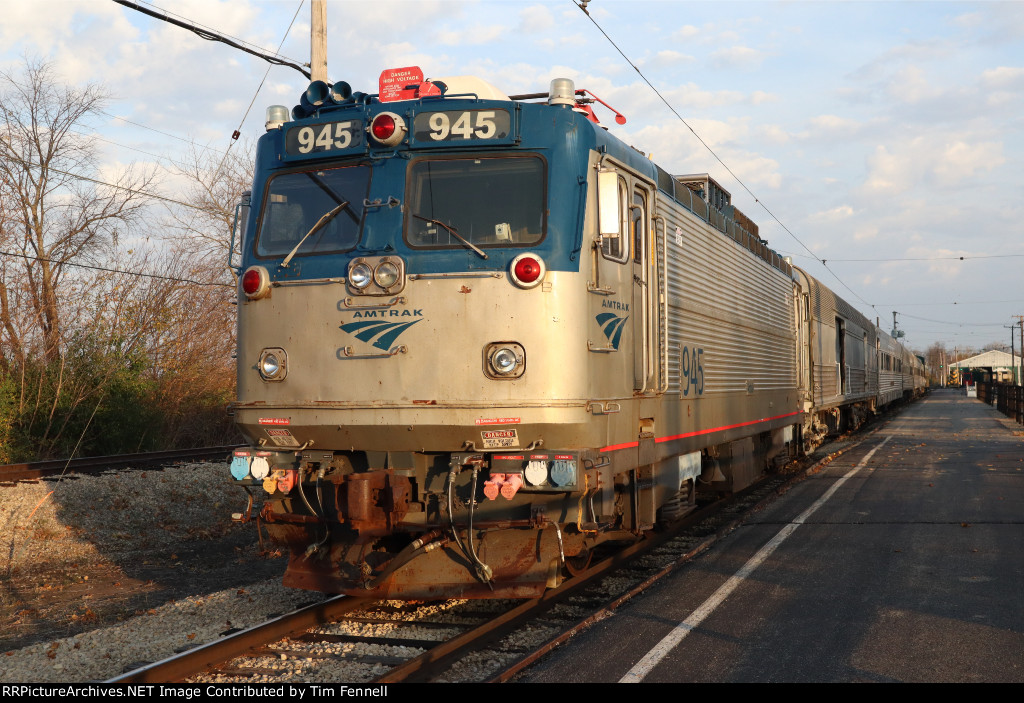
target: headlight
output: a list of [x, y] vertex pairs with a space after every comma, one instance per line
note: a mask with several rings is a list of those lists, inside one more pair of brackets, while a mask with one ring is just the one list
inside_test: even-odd
[[485, 349], [485, 373], [488, 377], [496, 379], [512, 379], [521, 377], [525, 370], [525, 352], [522, 346], [513, 342], [498, 342], [487, 345]]
[[379, 257], [359, 257], [351, 260], [348, 265], [347, 290], [354, 295], [376, 296], [393, 295], [402, 291], [405, 285], [405, 262], [401, 257], [391, 255]]
[[274, 354], [268, 354], [262, 359], [260, 369], [262, 374], [266, 377], [272, 377], [276, 375], [280, 369], [280, 362]]
[[511, 349], [505, 348], [501, 348], [494, 352], [491, 357], [492, 366], [496, 372], [501, 374], [506, 375], [514, 371], [518, 363], [515, 353]]
[[262, 350], [257, 365], [257, 369], [262, 379], [266, 381], [280, 381], [284, 379], [287, 374], [287, 356], [285, 350], [278, 348], [270, 348]]
[[358, 263], [351, 268], [349, 274], [349, 281], [351, 285], [358, 289], [362, 289], [369, 285], [373, 277], [373, 273], [370, 267], [364, 263]]
[[384, 289], [388, 289], [395, 285], [398, 281], [400, 276], [399, 268], [394, 264], [388, 261], [379, 264], [373, 274], [375, 283], [380, 287]]

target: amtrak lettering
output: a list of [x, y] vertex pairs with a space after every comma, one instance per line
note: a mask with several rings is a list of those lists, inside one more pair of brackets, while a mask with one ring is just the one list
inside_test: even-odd
[[380, 318], [409, 317], [423, 317], [421, 309], [407, 310], [409, 309], [399, 310], [391, 309], [389, 310], [375, 310], [355, 312], [352, 319]]
[[602, 301], [602, 308], [609, 308], [619, 310], [625, 312], [629, 312], [629, 304], [616, 301], [606, 300]]

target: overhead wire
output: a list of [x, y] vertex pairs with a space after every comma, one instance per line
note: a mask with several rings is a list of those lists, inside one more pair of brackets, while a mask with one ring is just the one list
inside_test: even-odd
[[1001, 254], [999, 255], [962, 255], [923, 257], [895, 257], [873, 258], [830, 258], [826, 261], [839, 262], [869, 262], [873, 263], [896, 262], [923, 261], [937, 261], [958, 260], [963, 261], [967, 260], [996, 259], [1024, 257], [1024, 254]]
[[[232, 140], [225, 151], [220, 163], [214, 173], [214, 181], [219, 175], [220, 171], [247, 118], [270, 72], [271, 66], [268, 66], [263, 77], [252, 98], [237, 128], [232, 135]], [[294, 15], [285, 32], [279, 45], [278, 50], [282, 47], [294, 24], [305, 0], [300, 0], [299, 4]], [[311, 77], [308, 73], [306, 77]]]
[[181, 170], [187, 170], [189, 167], [185, 164], [177, 161], [165, 155], [160, 155], [135, 147], [117, 142], [91, 133], [87, 133], [71, 129], [70, 132], [92, 139], [110, 144], [119, 148], [129, 150], [155, 158], [160, 162], [165, 162], [170, 165]]
[[[51, 165], [36, 164], [9, 153], [7, 158], [29, 168], [51, 171], [74, 179], [92, 183], [211, 214], [218, 215], [217, 211], [195, 205], [149, 191], [113, 183], [57, 168]], [[103, 272], [157, 279], [203, 286], [234, 287], [230, 284], [200, 281], [179, 277], [141, 272], [59, 260], [16, 252], [0, 251], [0, 255], [31, 260], [42, 261]], [[191, 144], [200, 148], [221, 152], [223, 156], [216, 173], [220, 170], [230, 150], [230, 145], [225, 151], [211, 147], [196, 144], [192, 141], [99, 109], [100, 114]], [[119, 4], [186, 28], [207, 39], [222, 41], [215, 31], [201, 31], [194, 22], [190, 27], [140, 7], [135, 3], [113, 0]], [[168, 162], [177, 167], [182, 168], [181, 164], [167, 157], [163, 157], [137, 148], [117, 143], [96, 135], [88, 135], [72, 130], [80, 134]], [[292, 65], [285, 61], [280, 61], [244, 48], [238, 43], [246, 43], [241, 40], [224, 42], [249, 53], [253, 53], [275, 65]], [[269, 66], [243, 119], [243, 123], [269, 73]], [[278, 49], [278, 55], [302, 5], [301, 1]]]
[[[221, 214], [214, 210], [198, 206], [155, 193], [108, 182], [56, 168], [48, 164], [45, 169], [73, 178], [125, 191], [157, 200], [168, 202], [188, 208], [216, 215]], [[7, 158], [29, 168], [44, 169], [42, 165], [29, 162], [9, 154]]]
[[[919, 257], [888, 257], [866, 258], [829, 258], [825, 261], [845, 263], [850, 262], [863, 262], [874, 263], [930, 261], [964, 261], [969, 260], [1015, 258], [1024, 257], [1024, 253], [1020, 254], [979, 255], [962, 255]], [[806, 259], [811, 257], [796, 253], [786, 253], [790, 256]], [[823, 260], [814, 258], [815, 262]]]
[[787, 227], [735, 173], [722, 159], [709, 143], [702, 138], [659, 90], [652, 84], [638, 67], [603, 29], [587, 9], [588, 0], [571, 0], [572, 4], [580, 8], [598, 30], [611, 45], [631, 66], [640, 78], [678, 119], [708, 151], [715, 159], [754, 200], [768, 215], [774, 221], [818, 262], [848, 291], [862, 303], [873, 309], [874, 305], [865, 300], [844, 281], [834, 270], [829, 268], [826, 261], [813, 252], [791, 229]]
[[228, 36], [214, 30], [202, 27], [191, 20], [183, 18], [179, 20], [167, 14], [148, 9], [128, 0], [112, 0], [116, 3], [150, 16], [180, 27], [192, 32], [203, 39], [223, 43], [260, 58], [274, 65], [286, 66], [297, 70], [308, 78], [312, 75], [304, 68], [293, 61], [279, 55], [271, 55], [260, 49], [248, 48], [255, 46]]
[[[76, 267], [113, 273], [166, 280], [203, 286], [211, 286], [234, 287], [230, 284], [210, 282], [204, 282], [172, 276], [145, 273], [58, 260], [16, 252], [0, 251], [0, 255], [43, 261]], [[205, 208], [143, 190], [110, 183], [82, 175], [47, 166], [47, 169], [70, 177], [129, 192], [149, 198], [168, 202], [188, 208], [214, 215], [221, 214], [216, 211]], [[8, 154], [8, 158], [28, 167], [43, 169], [41, 165], [28, 162]]]
[[154, 274], [72, 262], [15, 252], [0, 251], [0, 255], [57, 264], [61, 265], [119, 274], [163, 280], [201, 286], [209, 286], [233, 288], [233, 284], [217, 282], [207, 282], [184, 278], [158, 274]]
[[995, 323], [961, 322], [945, 320], [938, 320], [917, 316], [902, 312], [900, 312], [899, 315], [910, 318], [938, 324], [972, 327], [990, 327], [1003, 326], [1003, 322]]
[[200, 145], [187, 138], [172, 134], [128, 119], [121, 116], [110, 113], [103, 110], [97, 110], [98, 113], [103, 114], [113, 119], [119, 120], [140, 128], [144, 129], [190, 144], [194, 145], [199, 148], [220, 153], [225, 153], [225, 151], [215, 147]]
[[[174, 17], [179, 19], [193, 27], [202, 28], [208, 33], [225, 37], [238, 43], [263, 51], [267, 49], [258, 45], [222, 31], [216, 30], [177, 13], [158, 6], [154, 3], [147, 0], [139, 0], [138, 4], [145, 5], [161, 12], [170, 17]], [[296, 62], [298, 61], [280, 53], [280, 45], [274, 54], [281, 59]]]

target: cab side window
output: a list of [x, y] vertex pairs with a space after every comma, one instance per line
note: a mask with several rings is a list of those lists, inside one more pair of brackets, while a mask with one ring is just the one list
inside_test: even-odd
[[627, 262], [629, 258], [629, 244], [631, 229], [629, 225], [630, 219], [627, 197], [627, 189], [625, 179], [620, 176], [617, 185], [620, 218], [619, 227], [620, 236], [616, 237], [606, 237], [602, 239], [601, 248], [603, 257], [612, 261], [623, 263]]

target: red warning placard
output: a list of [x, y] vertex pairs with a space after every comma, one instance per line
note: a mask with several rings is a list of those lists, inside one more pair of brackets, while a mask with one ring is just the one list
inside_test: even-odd
[[386, 69], [380, 74], [379, 83], [379, 101], [384, 102], [413, 99], [417, 98], [417, 89], [424, 80], [424, 74], [418, 66], [400, 68]]

